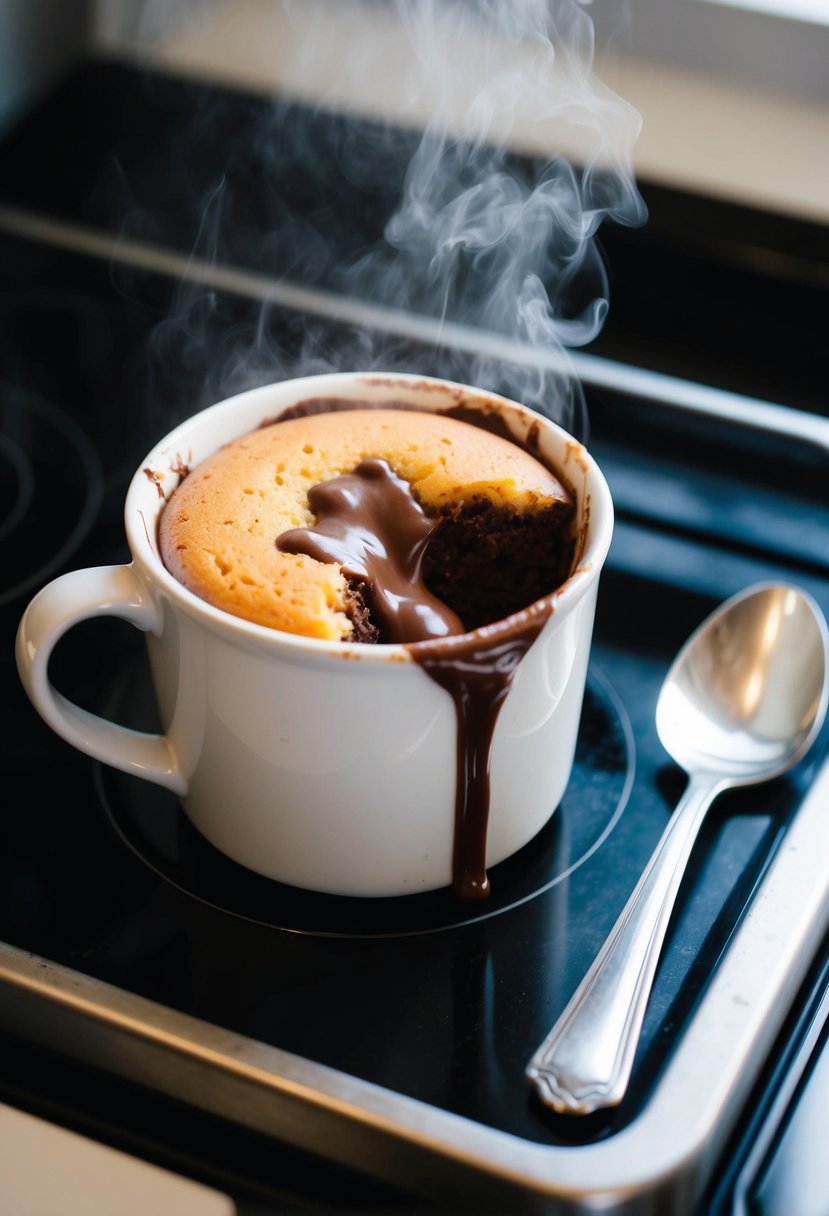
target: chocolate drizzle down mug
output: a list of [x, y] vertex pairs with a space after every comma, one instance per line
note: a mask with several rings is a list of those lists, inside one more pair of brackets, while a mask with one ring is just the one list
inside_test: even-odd
[[[124, 509], [130, 564], [77, 570], [60, 576], [38, 592], [23, 614], [17, 637], [18, 670], [28, 695], [43, 719], [67, 742], [97, 760], [174, 792], [196, 829], [220, 851], [254, 872], [306, 889], [351, 896], [397, 896], [462, 884], [477, 863], [483, 871], [517, 852], [545, 826], [562, 798], [571, 773], [588, 667], [598, 582], [612, 536], [613, 508], [607, 483], [592, 457], [572, 436], [537, 413], [496, 395], [443, 380], [412, 375], [337, 373], [274, 383], [216, 404], [179, 425], [148, 454], [130, 483]], [[309, 399], [334, 399], [496, 415], [518, 442], [530, 443], [576, 495], [578, 536], [575, 569], [562, 587], [516, 616], [434, 646], [329, 642], [283, 633], [225, 613], [192, 594], [167, 571], [158, 553], [157, 522], [165, 502], [185, 471], [227, 442]], [[49, 679], [49, 658], [61, 635], [85, 619], [110, 615], [121, 617], [145, 633], [162, 731], [141, 733], [85, 710], [65, 698]], [[463, 748], [463, 735], [475, 727], [465, 719], [454, 673], [483, 654], [500, 675], [499, 696], [490, 699], [485, 746]], [[478, 822], [473, 825], [469, 794], [477, 782]]]

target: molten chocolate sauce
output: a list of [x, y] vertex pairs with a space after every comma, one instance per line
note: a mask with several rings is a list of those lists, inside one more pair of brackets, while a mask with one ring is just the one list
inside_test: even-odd
[[422, 557], [438, 521], [429, 518], [415, 500], [408, 483], [396, 476], [384, 460], [364, 460], [352, 473], [312, 487], [308, 501], [318, 521], [313, 527], [294, 529], [279, 536], [275, 543], [281, 551], [307, 554], [320, 561], [339, 564], [347, 576], [362, 581], [367, 604], [379, 624], [381, 641], [404, 643], [412, 657], [432, 679], [449, 692], [455, 704], [457, 724], [457, 768], [452, 886], [460, 898], [470, 900], [486, 898], [490, 888], [485, 864], [490, 795], [490, 757], [495, 723], [519, 662], [540, 631], [552, 607], [552, 598], [512, 617], [507, 625], [485, 626], [467, 635], [458, 616], [427, 589], [421, 575]]
[[484, 627], [462, 637], [422, 643], [409, 651], [429, 676], [449, 692], [455, 702], [457, 721], [457, 770], [453, 864], [453, 886], [459, 897], [469, 900], [486, 898], [490, 890], [485, 861], [490, 797], [490, 757], [495, 723], [520, 661], [541, 630], [548, 613], [526, 611], [511, 618], [508, 629]]
[[421, 567], [426, 546], [437, 521], [428, 517], [413, 497], [408, 482], [398, 477], [382, 459], [365, 459], [350, 473], [311, 487], [307, 501], [318, 520], [312, 528], [298, 528], [281, 534], [275, 542], [281, 552], [304, 553], [321, 562], [337, 563], [348, 578], [360, 581], [366, 602], [385, 642], [411, 642], [463, 633], [463, 622], [450, 608], [430, 593], [423, 581]]

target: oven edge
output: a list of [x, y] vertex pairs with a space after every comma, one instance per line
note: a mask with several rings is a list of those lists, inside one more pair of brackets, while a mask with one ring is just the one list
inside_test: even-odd
[[669, 1201], [675, 1214], [692, 1211], [791, 1007], [781, 994], [798, 992], [829, 926], [829, 868], [825, 866], [826, 805], [829, 800], [829, 761], [825, 761], [732, 939], [693, 1018], [640, 1117], [617, 1135], [597, 1144], [570, 1147], [535, 1145], [202, 1021], [5, 944], [0, 944], [0, 1024], [3, 1030], [223, 1118], [317, 1155], [324, 1143], [326, 1156], [345, 1166], [428, 1195], [471, 1204], [500, 1197], [514, 1209], [533, 1211], [651, 1213]]

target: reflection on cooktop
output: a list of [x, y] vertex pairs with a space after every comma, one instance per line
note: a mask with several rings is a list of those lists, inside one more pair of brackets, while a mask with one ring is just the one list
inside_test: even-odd
[[[105, 809], [112, 826], [133, 851], [162, 878], [203, 903], [237, 917], [296, 933], [328, 937], [386, 938], [438, 932], [498, 916], [530, 900], [562, 881], [598, 849], [617, 823], [628, 801], [633, 775], [633, 737], [627, 716], [610, 683], [595, 669], [589, 675], [572, 777], [558, 810], [538, 836], [515, 855], [491, 869], [492, 893], [485, 903], [460, 904], [450, 889], [410, 896], [367, 900], [308, 892], [270, 880], [244, 868], [210, 845], [187, 819], [176, 798], [163, 788], [112, 769], [100, 767], [98, 784]], [[118, 684], [111, 713], [122, 720], [139, 721], [149, 729], [152, 696], [148, 681], [132, 673]]]

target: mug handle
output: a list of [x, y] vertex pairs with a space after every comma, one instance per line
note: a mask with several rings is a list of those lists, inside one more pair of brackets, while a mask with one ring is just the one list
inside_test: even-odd
[[55, 646], [64, 633], [82, 621], [99, 616], [119, 616], [144, 632], [160, 633], [161, 619], [158, 607], [139, 580], [131, 565], [114, 565], [73, 571], [58, 577], [41, 589], [26, 608], [17, 631], [16, 657], [19, 674], [30, 700], [48, 725], [73, 746], [97, 760], [160, 785], [180, 796], [186, 794], [187, 784], [168, 736], [137, 731], [85, 710], [61, 694], [48, 679], [48, 663]]

